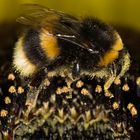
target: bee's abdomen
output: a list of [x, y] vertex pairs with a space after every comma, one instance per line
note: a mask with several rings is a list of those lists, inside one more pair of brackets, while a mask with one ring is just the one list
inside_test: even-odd
[[24, 38], [24, 43], [23, 45], [24, 51], [26, 55], [30, 62], [36, 65], [41, 65], [45, 64], [46, 60], [47, 60], [46, 57], [46, 56], [40, 44], [39, 31], [38, 31], [34, 29], [29, 29], [31, 30], [28, 30]]

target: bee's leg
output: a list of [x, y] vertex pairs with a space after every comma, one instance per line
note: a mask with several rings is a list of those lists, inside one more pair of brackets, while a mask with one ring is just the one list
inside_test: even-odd
[[128, 52], [124, 55], [123, 56], [123, 57], [121, 61], [121, 70], [119, 74], [117, 75], [116, 79], [120, 79], [120, 77], [121, 77], [125, 74], [126, 70], [127, 72], [130, 66], [130, 56]]
[[76, 60], [72, 66], [72, 71], [70, 71], [70, 72], [65, 78], [65, 82], [66, 82], [69, 94], [70, 95], [66, 97], [68, 98], [72, 98], [72, 93], [73, 91], [72, 84], [76, 79], [77, 81], [77, 77], [78, 79], [80, 75], [80, 66], [78, 62]]
[[79, 77], [80, 73], [80, 64], [76, 61], [73, 66], [72, 71], [72, 78], [75, 79]]
[[38, 72], [37, 73], [32, 80], [30, 84], [30, 86], [38, 88], [43, 80], [46, 78], [46, 75], [48, 71], [47, 72], [47, 68], [43, 68]]
[[110, 71], [106, 81], [105, 82], [104, 87], [104, 91], [105, 93], [109, 93], [109, 89], [111, 85], [114, 81], [116, 78], [116, 65], [113, 63], [111, 66], [110, 70], [108, 71]]
[[26, 103], [25, 103], [27, 107], [27, 110], [24, 115], [25, 115], [27, 118], [29, 114], [33, 108], [35, 108], [38, 96], [42, 88], [42, 84], [41, 84], [44, 79], [46, 78], [46, 74], [47, 70], [45, 69], [41, 69], [35, 76], [29, 85], [29, 89], [30, 88], [27, 94]]
[[114, 81], [116, 78], [116, 76], [115, 75], [111, 75], [109, 78], [109, 80], [108, 78], [104, 85], [104, 91], [107, 92], [108, 92], [108, 88], [109, 89], [111, 85]]

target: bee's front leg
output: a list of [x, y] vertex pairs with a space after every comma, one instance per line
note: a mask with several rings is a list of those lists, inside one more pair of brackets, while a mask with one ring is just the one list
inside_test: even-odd
[[109, 68], [109, 73], [105, 82], [104, 86], [104, 90], [105, 94], [108, 93], [110, 93], [109, 90], [110, 87], [116, 78], [116, 65], [113, 63], [112, 62], [110, 69]]
[[124, 54], [121, 60], [121, 70], [119, 74], [117, 75], [116, 79], [120, 79], [129, 69], [131, 61], [130, 63], [130, 56], [128, 52], [125, 53], [127, 54]]

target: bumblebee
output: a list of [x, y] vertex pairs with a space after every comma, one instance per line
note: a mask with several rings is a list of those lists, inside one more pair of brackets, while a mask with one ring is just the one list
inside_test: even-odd
[[91, 78], [95, 77], [104, 80], [104, 91], [108, 91], [109, 88], [113, 82], [123, 76], [125, 72], [129, 69], [130, 63], [130, 56], [127, 50], [124, 46], [120, 36], [117, 31], [107, 24], [101, 21], [96, 18], [92, 17], [77, 18], [68, 14], [41, 6], [32, 4], [24, 5], [23, 12], [17, 21], [25, 25], [26, 25], [26, 29], [17, 42], [15, 46], [13, 58], [13, 64], [15, 68], [22, 76], [27, 77], [32, 77], [35, 81], [33, 85], [36, 86], [40, 85], [41, 81], [49, 75], [54, 76], [63, 76], [70, 80], [67, 81], [74, 81], [79, 78], [83, 76], [88, 76]]

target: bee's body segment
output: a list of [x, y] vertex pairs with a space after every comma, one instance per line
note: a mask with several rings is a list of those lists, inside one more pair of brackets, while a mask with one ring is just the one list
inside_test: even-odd
[[102, 56], [99, 62], [99, 65], [102, 66], [107, 66], [108, 64], [112, 62], [119, 57], [119, 50], [120, 52], [123, 48], [123, 44], [121, 39], [117, 32], [113, 34], [116, 36], [116, 40], [110, 49], [110, 50], [107, 51], [104, 55], [105, 56]]
[[[53, 76], [58, 75], [62, 75], [73, 80], [81, 76], [86, 75], [90, 76], [91, 78], [95, 77], [100, 77], [105, 80], [105, 89], [108, 89], [116, 77], [121, 77], [128, 70], [130, 63], [130, 58], [128, 53], [123, 46], [122, 40], [117, 32], [110, 26], [106, 24], [95, 18], [90, 17], [86, 17], [82, 19], [79, 19], [61, 12], [35, 5], [26, 5], [27, 9], [26, 13], [21, 16], [18, 21], [26, 25], [30, 26], [28, 30], [23, 35], [19, 40], [16, 46], [14, 54], [14, 65], [19, 72], [24, 76], [33, 75], [37, 74], [43, 68], [47, 69], [46, 76], [50, 71]], [[19, 46], [21, 47], [25, 56], [21, 58], [18, 54], [20, 53]], [[23, 59], [23, 66], [19, 65], [18, 59]]]
[[47, 30], [43, 29], [42, 30], [40, 34], [40, 43], [41, 47], [44, 51], [47, 57], [47, 58], [51, 60], [56, 58], [60, 53], [60, 52], [57, 41], [56, 37], [49, 33]]
[[28, 76], [32, 75], [36, 72], [37, 68], [35, 64], [32, 63], [28, 57], [27, 57], [25, 52], [23, 48], [23, 44], [24, 40], [23, 37], [21, 37], [16, 44], [15, 50], [14, 51], [14, 55], [13, 64], [16, 70], [20, 72], [21, 75]]
[[45, 64], [46, 62], [46, 55], [44, 51], [41, 46], [40, 41], [40, 31], [36, 29], [30, 29], [25, 33], [24, 38], [24, 40], [23, 47], [27, 57], [29, 58], [31, 62], [37, 66], [40, 66]]

